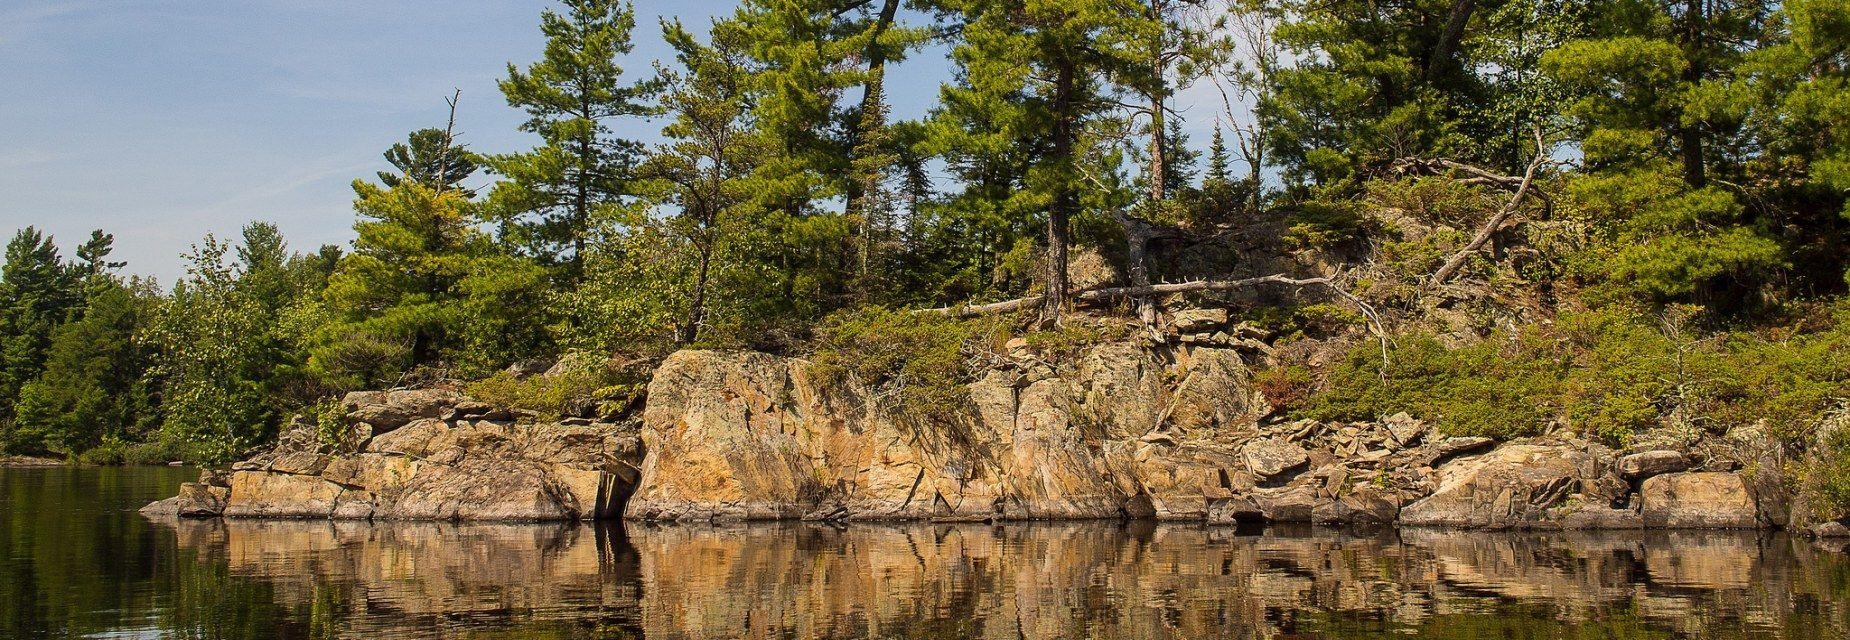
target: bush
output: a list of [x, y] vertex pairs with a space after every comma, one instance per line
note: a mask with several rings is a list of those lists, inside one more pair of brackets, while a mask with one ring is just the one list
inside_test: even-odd
[[968, 401], [968, 385], [985, 363], [982, 356], [999, 353], [1007, 336], [1003, 319], [994, 318], [962, 320], [934, 314], [871, 307], [831, 314], [819, 328], [811, 358], [815, 373], [824, 384], [853, 380], [878, 391], [890, 394], [898, 414], [918, 423], [953, 424]]
[[592, 412], [608, 412], [618, 405], [628, 405], [627, 400], [644, 389], [647, 379], [609, 360], [581, 352], [566, 355], [555, 372], [543, 375], [520, 377], [505, 371], [469, 385], [467, 392], [477, 400], [494, 405], [537, 412], [543, 419], [555, 419], [570, 415], [585, 415]]
[[1503, 348], [1494, 340], [1459, 349], [1447, 349], [1430, 335], [1403, 336], [1389, 352], [1387, 366], [1383, 368], [1380, 348], [1373, 342], [1359, 344], [1329, 372], [1326, 390], [1307, 400], [1298, 415], [1323, 420], [1366, 420], [1401, 412], [1434, 421], [1449, 435], [1476, 435], [1507, 438], [1540, 434], [1548, 426], [1550, 397], [1557, 394], [1556, 380], [1546, 359], [1513, 357], [1517, 347]]
[[1828, 519], [1843, 519], [1850, 516], [1850, 404], [1840, 404], [1826, 421], [1833, 423], [1824, 426], [1823, 433], [1807, 467], [1803, 471], [1805, 486], [1816, 499], [1816, 512]]
[[1555, 324], [1535, 324], [1515, 334], [1498, 333], [1479, 343], [1450, 350], [1426, 334], [1400, 337], [1383, 369], [1379, 347], [1372, 343], [1359, 344], [1331, 369], [1322, 389], [1300, 405], [1297, 416], [1329, 420], [1366, 420], [1403, 411], [1438, 423], [1446, 433], [1506, 438], [1536, 435], [1557, 424], [1621, 445], [1651, 428], [1674, 427], [1693, 433], [1715, 433], [1764, 422], [1774, 435], [1790, 440], [1809, 432], [1835, 405], [1850, 396], [1850, 351], [1850, 311], [1838, 309], [1838, 319], [1821, 331], [1774, 340], [1746, 333], [1701, 334], [1687, 326], [1694, 310], [1673, 308], [1657, 318], [1614, 310], [1563, 315]]

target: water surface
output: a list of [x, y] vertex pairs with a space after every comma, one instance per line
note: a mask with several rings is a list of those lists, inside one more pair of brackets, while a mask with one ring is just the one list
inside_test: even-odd
[[854, 526], [767, 524], [733, 527], [698, 526], [373, 524], [314, 521], [150, 521], [132, 510], [193, 476], [187, 469], [0, 469], [0, 637], [11, 638], [1027, 638], [1850, 638], [1850, 560], [1798, 538], [1754, 533], [1493, 534], [1432, 531], [1242, 530], [1140, 523]]

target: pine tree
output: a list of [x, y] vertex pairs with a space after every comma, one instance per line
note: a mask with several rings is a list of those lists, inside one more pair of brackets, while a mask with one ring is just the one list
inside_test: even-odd
[[15, 450], [76, 455], [109, 441], [127, 442], [144, 436], [139, 428], [153, 418], [153, 400], [144, 381], [144, 373], [151, 363], [151, 353], [141, 334], [157, 300], [151, 291], [137, 289], [108, 275], [92, 276], [82, 318], [62, 325], [51, 336], [43, 374], [22, 387], [13, 437]]
[[1072, 241], [1072, 219], [1080, 213], [1081, 193], [1086, 184], [1078, 166], [1088, 124], [1109, 115], [1115, 104], [1102, 98], [1112, 92], [1109, 79], [1143, 63], [1127, 43], [1136, 41], [1145, 7], [1127, 0], [941, 0], [936, 7], [959, 20], [963, 39], [952, 53], [958, 68], [958, 84], [945, 89], [946, 108], [939, 119], [963, 131], [951, 133], [937, 143], [940, 148], [964, 146], [964, 159], [953, 155], [952, 162], [976, 161], [965, 169], [1007, 218], [1043, 215], [1045, 258], [1042, 267], [1043, 320], [1056, 324], [1067, 301], [1067, 250]]
[[395, 186], [402, 180], [412, 180], [436, 187], [463, 189], [466, 196], [473, 197], [473, 191], [462, 188], [461, 183], [480, 169], [480, 159], [455, 141], [452, 133], [443, 129], [425, 128], [410, 133], [406, 142], [393, 144], [383, 155], [398, 171], [377, 173], [380, 183], [389, 188]]
[[749, 86], [754, 80], [746, 32], [723, 24], [714, 27], [709, 43], [703, 43], [678, 22], [663, 22], [664, 37], [676, 53], [677, 67], [661, 67], [662, 104], [670, 120], [663, 130], [666, 141], [657, 147], [641, 170], [663, 211], [661, 215], [639, 214], [620, 237], [594, 251], [590, 279], [570, 300], [585, 332], [576, 342], [595, 348], [669, 343], [683, 346], [710, 338], [716, 327], [734, 328], [751, 324], [746, 311], [756, 306], [745, 295], [775, 296], [779, 288], [765, 281], [749, 285], [739, 280], [776, 272], [757, 251], [779, 244], [765, 236], [772, 231], [759, 216], [763, 211], [761, 163], [777, 151], [773, 135], [752, 126]]
[[1739, 168], [1731, 159], [1707, 150], [1734, 146], [1738, 130], [1728, 121], [1702, 119], [1692, 100], [1704, 80], [1724, 78], [1743, 57], [1742, 46], [1760, 32], [1766, 6], [1753, 3], [1670, 3], [1609, 8], [1597, 21], [1598, 32], [1571, 41], [1541, 57], [1546, 71], [1576, 97], [1565, 114], [1573, 119], [1586, 167], [1571, 186], [1572, 194], [1594, 214], [1612, 242], [1591, 263], [1602, 279], [1656, 303], [1699, 302], [1736, 310], [1752, 297], [1744, 294], [1790, 264], [1778, 243], [1751, 221], [1753, 213], [1732, 190], [1710, 183], [1717, 172], [1735, 175]]
[[0, 269], [0, 429], [4, 429], [2, 444], [9, 448], [30, 445], [15, 441], [12, 431], [16, 407], [23, 387], [41, 374], [54, 330], [65, 321], [81, 299], [79, 279], [74, 277], [75, 271], [64, 263], [53, 240], [31, 226], [17, 232], [6, 248], [5, 266]]
[[634, 7], [618, 0], [566, 0], [567, 13], [543, 12], [542, 29], [548, 40], [542, 60], [522, 70], [511, 64], [500, 87], [510, 106], [523, 109], [529, 117], [522, 130], [539, 135], [543, 144], [530, 152], [488, 157], [489, 170], [505, 177], [490, 193], [488, 214], [502, 226], [504, 237], [546, 261], [569, 263], [568, 278], [573, 280], [600, 211], [634, 196], [633, 172], [642, 148], [639, 142], [613, 134], [615, 119], [650, 115], [654, 111], [646, 102], [656, 87], [650, 80], [624, 84], [624, 70], [617, 61], [633, 51]]

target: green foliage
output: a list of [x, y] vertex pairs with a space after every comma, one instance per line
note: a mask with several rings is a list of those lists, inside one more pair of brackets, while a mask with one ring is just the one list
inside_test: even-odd
[[1642, 431], [1662, 427], [1720, 434], [1730, 428], [1764, 423], [1775, 436], [1792, 439], [1809, 431], [1837, 403], [1850, 396], [1850, 368], [1839, 355], [1850, 348], [1850, 332], [1838, 321], [1827, 330], [1773, 339], [1748, 333], [1701, 334], [1689, 326], [1694, 310], [1674, 308], [1653, 319], [1617, 311], [1568, 314], [1552, 325], [1534, 325], [1514, 335], [1500, 334], [1467, 347], [1447, 348], [1430, 336], [1399, 337], [1384, 369], [1376, 344], [1358, 344], [1329, 374], [1324, 388], [1305, 403], [1297, 415], [1332, 420], [1372, 419], [1402, 411], [1437, 422], [1447, 433], [1505, 438], [1539, 434], [1556, 425], [1621, 444]]
[[0, 427], [5, 429], [4, 445], [10, 450], [29, 448], [37, 443], [15, 441], [12, 432], [16, 405], [23, 388], [42, 372], [53, 333], [79, 299], [74, 271], [61, 260], [53, 240], [30, 226], [18, 231], [7, 246], [5, 267], [0, 273]]
[[271, 438], [284, 415], [305, 399], [288, 396], [300, 357], [295, 345], [301, 340], [281, 318], [306, 290], [318, 289], [322, 283], [309, 262], [290, 262], [281, 238], [272, 225], [257, 222], [245, 228], [243, 243], [236, 248], [237, 261], [225, 257], [234, 248], [209, 235], [189, 256], [189, 277], [179, 282], [156, 316], [145, 338], [157, 354], [149, 376], [160, 385], [162, 420], [159, 437], [168, 444], [188, 446], [201, 461], [222, 463]]
[[506, 254], [472, 225], [476, 205], [461, 191], [436, 187], [417, 181], [402, 181], [392, 188], [355, 181], [355, 208], [364, 218], [355, 224], [354, 251], [340, 259], [315, 305], [298, 311], [297, 321], [311, 331], [307, 369], [334, 389], [356, 389], [385, 384], [417, 366], [449, 366], [463, 373], [482, 373], [549, 349], [546, 273], [538, 264]]
[[151, 363], [152, 352], [140, 335], [156, 308], [157, 301], [149, 290], [135, 291], [112, 279], [98, 276], [80, 319], [61, 325], [53, 334], [44, 372], [21, 390], [13, 438], [15, 446], [23, 450], [40, 450], [75, 455], [109, 440], [120, 442], [140, 437], [153, 420], [153, 399], [143, 375]]
[[517, 376], [508, 372], [502, 372], [473, 383], [468, 388], [469, 396], [493, 405], [537, 412], [544, 419], [581, 415], [618, 405], [643, 389], [646, 379], [607, 360], [593, 357], [583, 352], [574, 352], [566, 357], [560, 366], [545, 375]]
[[1829, 426], [1818, 439], [1810, 461], [1802, 470], [1803, 488], [1819, 502], [1816, 506], [1821, 515], [1829, 519], [1839, 519], [1850, 518], [1850, 429], [1844, 416], [1850, 416], [1850, 405], [1840, 405], [1836, 410], [1836, 424]]
[[505, 177], [490, 193], [487, 214], [501, 225], [505, 240], [546, 261], [569, 260], [576, 267], [600, 213], [609, 205], [634, 194], [632, 173], [641, 151], [640, 143], [613, 135], [612, 122], [615, 118], [644, 116], [653, 112], [645, 101], [655, 87], [649, 82], [625, 84], [619, 59], [632, 51], [631, 33], [636, 22], [631, 4], [617, 0], [566, 0], [566, 12], [543, 11], [541, 29], [547, 39], [543, 58], [523, 71], [511, 63], [500, 87], [510, 106], [522, 109], [530, 116], [520, 129], [540, 136], [542, 145], [526, 153], [492, 156], [485, 159], [490, 171]]
[[346, 437], [348, 429], [345, 406], [339, 399], [330, 396], [320, 399], [308, 408], [316, 426], [317, 441], [331, 447], [340, 445]]
[[1359, 203], [1349, 200], [1313, 199], [1297, 203], [1284, 239], [1287, 246], [1302, 249], [1335, 249], [1349, 246], [1361, 239], [1366, 231], [1366, 222], [1361, 213]]
[[452, 133], [444, 129], [426, 128], [410, 133], [406, 142], [393, 144], [383, 155], [398, 171], [377, 173], [381, 185], [390, 188], [405, 180], [420, 182], [435, 188], [462, 189], [461, 183], [480, 169], [481, 159], [454, 142]]
[[854, 382], [887, 397], [898, 414], [920, 425], [954, 428], [968, 402], [968, 387], [984, 364], [984, 355], [1000, 353], [1007, 336], [1003, 319], [960, 320], [940, 315], [870, 307], [829, 316], [818, 329], [811, 360], [816, 374], [824, 382]]
[[1514, 170], [1524, 163], [1529, 128], [1550, 119], [1558, 107], [1550, 80], [1536, 73], [1540, 54], [1579, 31], [1583, 2], [1576, 0], [1487, 3], [1424, 0], [1386, 4], [1349, 0], [1333, 2], [1291, 1], [1258, 5], [1276, 16], [1275, 40], [1287, 61], [1269, 74], [1274, 87], [1260, 99], [1259, 114], [1265, 125], [1268, 149], [1283, 164], [1289, 182], [1339, 187], [1360, 174], [1403, 156], [1450, 157]]

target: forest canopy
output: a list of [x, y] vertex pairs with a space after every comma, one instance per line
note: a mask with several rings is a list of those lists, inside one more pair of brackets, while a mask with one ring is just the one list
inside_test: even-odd
[[[1487, 338], [1522, 319], [1628, 317], [1671, 350], [1664, 326], [1741, 339], [1834, 326], [1850, 274], [1850, 5], [1838, 0], [1407, 0], [747, 0], [710, 24], [640, 23], [626, 1], [565, 0], [536, 18], [546, 47], [507, 67], [499, 88], [533, 146], [496, 153], [468, 147], [452, 119], [380, 144], [393, 170], [355, 179], [351, 245], [291, 248], [273, 225], [254, 221], [236, 238], [205, 237], [186, 256], [187, 276], [166, 286], [122, 274], [109, 233], [94, 232], [70, 256], [31, 226], [13, 235], [0, 276], [0, 448], [98, 461], [230, 460], [274, 438], [287, 416], [351, 390], [493, 376], [511, 365], [579, 353], [649, 359], [686, 347], [748, 348], [799, 354], [885, 336], [963, 335], [955, 317], [1008, 314], [1017, 329], [1056, 335], [1081, 312], [1153, 324], [1162, 305], [1206, 300], [1290, 336], [1350, 336], [1359, 349], [1333, 373], [1304, 374], [1280, 363], [1275, 379], [1306, 375], [1332, 396], [1300, 402], [1306, 415], [1399, 410], [1387, 360], [1432, 361], [1449, 376], [1506, 376], [1473, 351], [1446, 352], [1428, 333]], [[920, 118], [893, 118], [887, 69], [920, 55], [944, 55], [953, 73]], [[1838, 400], [1846, 374], [1812, 341], [1803, 361], [1819, 390], [1809, 416]], [[672, 59], [634, 61], [632, 43], [644, 30], [670, 44]], [[1191, 89], [1225, 97], [1214, 110], [1179, 110], [1176, 96]], [[1188, 118], [1212, 121], [1208, 141], [1183, 135]], [[1589, 429], [1631, 424], [1600, 408]], [[1550, 374], [1549, 398], [1565, 397], [1567, 374]], [[1561, 354], [1528, 349], [1543, 370]], [[1639, 402], [1666, 413], [1662, 392]], [[1783, 355], [1741, 346], [1764, 361]]]

